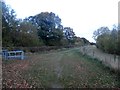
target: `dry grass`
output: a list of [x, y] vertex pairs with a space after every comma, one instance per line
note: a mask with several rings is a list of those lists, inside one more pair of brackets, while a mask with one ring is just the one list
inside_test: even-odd
[[86, 56], [82, 56], [82, 55], [79, 50], [79, 48], [72, 48], [74, 49], [64, 50], [60, 50], [44, 53], [38, 54], [40, 53], [32, 54], [27, 54], [27, 59], [25, 60], [17, 60], [3, 61], [3, 87], [14, 88], [65, 88], [63, 87], [70, 88], [72, 87], [77, 88], [83, 88], [104, 87], [119, 87], [118, 85], [119, 81], [116, 81], [116, 74], [111, 74], [109, 70], [105, 69], [102, 65], [102, 64], [93, 59]]

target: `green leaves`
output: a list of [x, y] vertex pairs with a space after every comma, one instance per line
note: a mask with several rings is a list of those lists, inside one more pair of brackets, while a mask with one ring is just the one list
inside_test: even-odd
[[64, 38], [68, 40], [69, 45], [76, 43], [75, 42], [75, 33], [74, 33], [72, 28], [68, 27], [64, 27], [64, 32], [63, 30], [64, 34]]
[[119, 34], [120, 36], [119, 32], [120, 31], [115, 28], [112, 28], [114, 29], [110, 31], [109, 28], [105, 27], [102, 27], [100, 28], [93, 33], [93, 37], [95, 38], [96, 42], [96, 43], [98, 47], [99, 48], [104, 51], [108, 53], [114, 54], [118, 54], [119, 56], [120, 53], [118, 45], [119, 46], [120, 46], [119, 41], [120, 41]]
[[[60, 46], [65, 44], [67, 45], [76, 43], [75, 42], [75, 33], [74, 33], [72, 28], [69, 27], [66, 31], [67, 34], [64, 34], [62, 25], [61, 24], [61, 18], [60, 20], [59, 16], [52, 12], [42, 12], [36, 15], [28, 17], [23, 20], [17, 19], [16, 16], [15, 11], [9, 7], [3, 2], [2, 7], [2, 28], [3, 26], [2, 30], [3, 42], [2, 42], [4, 47], [11, 46], [9, 47], [16, 46], [30, 47], [33, 46], [40, 46], [44, 45], [49, 46]], [[64, 40], [64, 35], [65, 35], [66, 40]]]

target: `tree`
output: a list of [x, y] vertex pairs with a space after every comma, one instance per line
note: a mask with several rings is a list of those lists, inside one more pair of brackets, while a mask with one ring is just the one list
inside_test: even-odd
[[31, 21], [24, 19], [24, 20], [20, 22], [18, 29], [19, 33], [17, 33], [21, 36], [19, 36], [17, 42], [16, 43], [21, 41], [21, 45], [20, 44], [20, 43], [19, 44], [19, 46], [34, 46], [39, 46], [43, 45], [43, 43], [42, 39], [39, 39], [37, 33], [37, 26], [33, 25], [31, 22]]
[[32, 16], [28, 18], [33, 24], [37, 25], [38, 34], [39, 38], [43, 38], [42, 39], [46, 45], [54, 45], [55, 43], [55, 46], [58, 42], [59, 44], [63, 36], [62, 32], [64, 31], [62, 30], [63, 28], [61, 24], [61, 19], [53, 13], [51, 11], [50, 13], [46, 12], [43, 12], [34, 16]]
[[[58, 15], [56, 15], [52, 12], [41, 12], [41, 13], [34, 16], [30, 16], [30, 17], [23, 19], [25, 20], [18, 19], [17, 20], [16, 15], [14, 11], [14, 10], [9, 7], [3, 2], [2, 7], [2, 35], [3, 43], [2, 41], [3, 46], [11, 46], [9, 47], [16, 46], [24, 46], [22, 47], [37, 46], [45, 45], [54, 46], [58, 46], [65, 45], [62, 43], [74, 44], [75, 42], [75, 35], [72, 28], [68, 27], [68, 28], [63, 28], [63, 26], [61, 24], [61, 20]], [[62, 31], [65, 29], [65, 33]]]
[[96, 42], [98, 36], [99, 36], [105, 33], [110, 33], [110, 31], [108, 27], [102, 27], [100, 28], [95, 31], [94, 30], [93, 37]]
[[11, 35], [12, 34], [12, 30], [14, 29], [14, 31], [17, 26], [15, 19], [16, 16], [14, 14], [14, 10], [9, 8], [5, 3], [6, 2], [2, 2], [2, 37], [3, 41], [2, 39], [2, 45], [5, 46], [13, 46], [13, 43]]
[[74, 44], [75, 42], [75, 33], [74, 33], [72, 28], [68, 27], [64, 27], [64, 32], [63, 30], [65, 39], [67, 39], [69, 44]]
[[97, 47], [102, 50], [108, 53], [115, 54], [120, 54], [120, 48], [119, 50], [120, 42], [120, 33], [119, 26], [117, 27], [114, 25], [113, 29], [111, 31], [107, 28], [100, 28], [96, 31], [93, 33], [96, 41]]
[[37, 31], [37, 26], [33, 25], [32, 24], [30, 21], [25, 19], [25, 20], [16, 19], [16, 15], [13, 9], [9, 8], [3, 1], [2, 8], [2, 12], [3, 10], [2, 15], [2, 39], [3, 39], [2, 43], [3, 47], [7, 47], [5, 46], [9, 47], [18, 46], [26, 46], [24, 47], [33, 46], [39, 46], [43, 44], [42, 40], [38, 38]]
[[19, 32], [27, 33], [28, 34], [37, 36], [37, 26], [33, 25], [31, 22], [24, 19], [24, 20], [20, 22], [18, 30], [19, 30]]

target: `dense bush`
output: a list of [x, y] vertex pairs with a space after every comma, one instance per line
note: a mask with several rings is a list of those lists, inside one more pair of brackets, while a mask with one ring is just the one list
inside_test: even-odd
[[117, 26], [116, 29], [114, 26], [113, 30], [110, 30], [106, 27], [102, 27], [100, 28], [94, 32], [94, 38], [96, 41], [96, 43], [97, 47], [104, 51], [108, 53], [115, 54], [116, 54], [120, 55], [120, 31]]

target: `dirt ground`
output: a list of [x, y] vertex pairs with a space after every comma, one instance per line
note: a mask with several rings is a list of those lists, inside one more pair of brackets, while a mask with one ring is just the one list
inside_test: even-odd
[[23, 60], [3, 60], [2, 64], [3, 76], [3, 88], [7, 87], [8, 88], [95, 88], [115, 87], [119, 87], [118, 85], [119, 81], [117, 81], [117, 77], [116, 74], [112, 74], [101, 65], [101, 64], [94, 60], [83, 56], [80, 52], [80, 48], [73, 48], [71, 49], [59, 51], [56, 51], [44, 53], [26, 54], [26, 56], [27, 58]]

